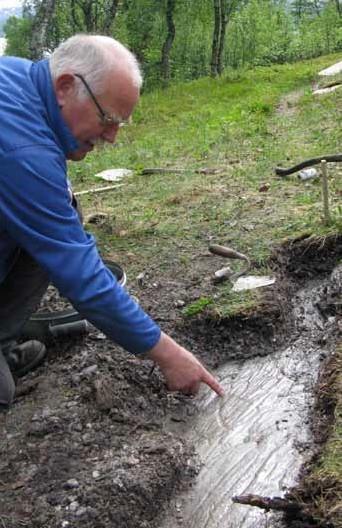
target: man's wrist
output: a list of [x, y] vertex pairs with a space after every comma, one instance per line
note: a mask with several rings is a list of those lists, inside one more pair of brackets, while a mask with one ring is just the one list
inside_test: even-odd
[[148, 352], [146, 354], [146, 359], [150, 359], [156, 363], [160, 366], [169, 361], [170, 355], [174, 356], [179, 346], [174, 342], [175, 341], [163, 332], [161, 332], [160, 338], [156, 345]]

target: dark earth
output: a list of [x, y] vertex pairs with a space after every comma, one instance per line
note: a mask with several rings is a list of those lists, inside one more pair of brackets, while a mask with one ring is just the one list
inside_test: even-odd
[[[154, 528], [159, 526], [170, 501], [176, 493], [189, 487], [200, 470], [200, 462], [193, 446], [188, 444], [182, 433], [190, 427], [192, 418], [197, 411], [192, 398], [167, 391], [158, 369], [152, 369], [152, 363], [131, 356], [113, 344], [94, 328], [87, 336], [50, 341], [48, 359], [39, 369], [18, 381], [16, 403], [9, 412], [0, 415], [0, 528], [110, 528]], [[342, 257], [342, 235], [324, 238], [309, 236], [287, 242], [275, 249], [269, 265], [277, 277], [276, 285], [264, 290], [263, 298], [257, 310], [227, 319], [219, 319], [203, 314], [190, 319], [182, 316], [182, 307], [202, 295], [208, 296], [220, 286], [208, 281], [199, 281], [197, 277], [211, 277], [214, 263], [208, 258], [197, 259], [197, 270], [187, 277], [177, 274], [176, 267], [171, 276], [153, 268], [142, 278], [129, 281], [129, 290], [166, 331], [191, 350], [212, 370], [232, 359], [243, 360], [256, 354], [268, 354], [294, 339], [295, 326], [289, 304], [295, 292], [309, 280], [330, 275]], [[333, 353], [341, 323], [341, 273], [335, 276], [316, 303], [325, 318], [334, 317], [337, 323], [323, 339], [330, 340]], [[312, 420], [318, 451], [329, 430], [334, 410], [331, 400], [317, 398], [317, 411]], [[307, 513], [286, 519], [289, 526], [302, 528], [312, 526], [335, 527], [331, 522], [316, 524]], [[329, 375], [329, 358], [322, 358], [322, 376]], [[302, 490], [301, 495], [307, 502], [310, 511], [310, 494]], [[49, 307], [56, 300], [50, 290]]]

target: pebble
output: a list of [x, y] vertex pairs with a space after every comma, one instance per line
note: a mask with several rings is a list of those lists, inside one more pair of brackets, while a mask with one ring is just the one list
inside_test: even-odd
[[64, 488], [67, 489], [74, 489], [79, 488], [80, 484], [79, 483], [76, 479], [70, 479], [65, 483]]
[[89, 375], [97, 372], [98, 368], [98, 365], [96, 364], [90, 366], [85, 368], [81, 371], [81, 375]]
[[76, 511], [75, 515], [78, 517], [84, 516], [87, 512], [87, 508], [85, 507], [81, 507]]
[[80, 382], [81, 378], [79, 374], [74, 374], [71, 376], [72, 382], [74, 385], [78, 385]]
[[86, 433], [82, 435], [82, 441], [84, 445], [90, 445], [92, 442], [92, 438], [91, 434], [87, 433]]
[[66, 403], [65, 406], [67, 408], [69, 408], [74, 407], [78, 405], [76, 401], [70, 401]]
[[79, 503], [76, 501], [74, 501], [70, 503], [69, 507], [70, 511], [75, 512], [79, 507]]
[[83, 427], [81, 423], [79, 421], [77, 424], [76, 422], [73, 426], [73, 430], [77, 432], [81, 432], [83, 429]]
[[100, 472], [98, 470], [94, 470], [92, 474], [93, 478], [98, 478], [100, 476]]
[[136, 279], [140, 285], [142, 285], [145, 277], [145, 272], [142, 272], [137, 275]]

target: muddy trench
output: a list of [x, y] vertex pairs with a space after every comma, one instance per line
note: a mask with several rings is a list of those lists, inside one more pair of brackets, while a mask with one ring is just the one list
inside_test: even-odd
[[168, 393], [157, 369], [151, 373], [151, 364], [132, 357], [113, 345], [94, 329], [85, 339], [50, 343], [49, 359], [46, 364], [20, 382], [16, 404], [8, 413], [0, 415], [0, 527], [58, 528], [160, 527], [164, 528], [271, 527], [285, 526], [281, 518], [250, 507], [232, 504], [232, 495], [251, 493], [283, 496], [286, 490], [298, 482], [301, 466], [310, 459], [316, 448], [312, 430], [315, 384], [321, 367], [334, 351], [340, 330], [342, 269], [338, 263], [342, 255], [342, 236], [324, 239], [309, 238], [290, 242], [275, 251], [272, 265], [277, 277], [276, 285], [265, 288], [264, 301], [258, 312], [225, 321], [216, 321], [200, 318], [186, 323], [175, 312], [175, 299], [192, 286], [183, 283], [167, 288], [167, 278], [163, 277], [165, 287], [153, 290], [132, 285], [133, 293], [164, 322], [163, 326], [213, 368], [226, 389], [226, 395], [221, 401], [204, 388], [196, 399]]

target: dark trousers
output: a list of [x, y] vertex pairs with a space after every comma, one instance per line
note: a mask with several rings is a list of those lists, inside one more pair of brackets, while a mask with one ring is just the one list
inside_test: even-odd
[[46, 274], [29, 254], [22, 250], [20, 250], [12, 267], [5, 279], [0, 285], [0, 406], [8, 405], [13, 401], [15, 390], [15, 383], [6, 361], [6, 351], [12, 348], [20, 334], [25, 323], [36, 310], [38, 305], [48, 286], [49, 282]]

